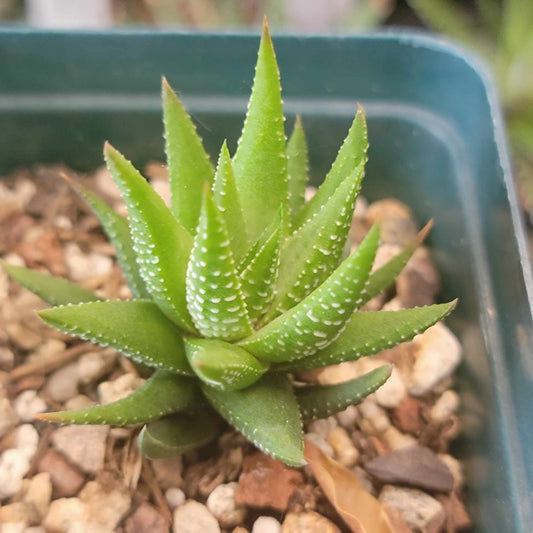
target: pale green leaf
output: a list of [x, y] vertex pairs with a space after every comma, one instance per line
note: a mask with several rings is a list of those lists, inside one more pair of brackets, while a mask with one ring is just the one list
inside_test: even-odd
[[236, 186], [230, 155], [225, 141], [221, 149], [219, 157], [213, 185], [213, 192], [215, 200], [220, 210], [223, 214], [228, 232], [232, 251], [235, 263], [238, 264], [248, 249], [248, 242], [242, 210]]
[[266, 22], [260, 44], [252, 92], [242, 133], [233, 162], [233, 166], [247, 230], [250, 239], [253, 243], [270, 223], [281, 205], [286, 215], [288, 208], [288, 194], [285, 135], [278, 67], [272, 42]]
[[291, 226], [294, 227], [296, 223], [298, 215], [305, 203], [305, 192], [308, 181], [309, 164], [307, 144], [305, 134], [300, 116], [297, 116], [295, 121], [294, 128], [287, 145], [287, 164], [288, 186], [289, 208], [291, 222]]
[[304, 465], [303, 448], [303, 438], [301, 414], [291, 385], [287, 376], [267, 374], [257, 382], [245, 389], [237, 391], [220, 391], [206, 385], [202, 385], [202, 389], [206, 397], [216, 410], [231, 424], [258, 448], [274, 458], [282, 461], [288, 465], [298, 467]]
[[190, 313], [198, 330], [204, 337], [213, 337], [228, 341], [242, 338], [252, 332], [241, 289], [240, 280], [236, 271], [228, 235], [223, 217], [214, 201], [211, 191], [206, 187], [204, 191], [204, 197], [198, 230], [194, 243], [187, 272], [187, 301]]
[[290, 361], [311, 355], [324, 348], [337, 338], [350, 318], [358, 303], [373, 263], [379, 242], [380, 228], [376, 224], [354, 253], [344, 261], [327, 280], [300, 303], [239, 343], [245, 349], [259, 358], [275, 362]]
[[274, 296], [274, 289], [279, 267], [279, 263], [281, 240], [282, 222], [281, 213], [275, 220], [277, 224], [266, 239], [262, 240], [261, 246], [256, 249], [254, 248], [255, 254], [249, 257], [248, 260], [240, 274], [242, 286], [242, 290], [250, 319], [254, 324], [265, 312], [271, 303]]
[[170, 416], [151, 422], [144, 427], [138, 437], [138, 446], [143, 455], [150, 459], [161, 459], [175, 457], [204, 445], [215, 439], [222, 431], [221, 420], [216, 414], [206, 410], [202, 410], [192, 415], [179, 414]]
[[27, 289], [34, 293], [46, 302], [52, 305], [61, 305], [81, 303], [102, 300], [97, 295], [67, 280], [49, 275], [40, 273], [34, 270], [0, 261], [0, 264], [9, 276]]
[[188, 363], [179, 329], [163, 315], [154, 302], [140, 301], [116, 301], [94, 302], [63, 306], [42, 310], [38, 314], [46, 323], [59, 330], [82, 338], [103, 346], [114, 348], [133, 360], [147, 365], [151, 367], [162, 368], [186, 375], [193, 375]]
[[414, 308], [405, 310], [395, 311], [357, 312], [353, 314], [345, 329], [338, 339], [323, 350], [309, 357], [291, 363], [276, 365], [275, 370], [289, 372], [317, 368], [347, 361], [352, 361], [393, 347], [412, 338], [445, 317], [454, 309], [456, 304], [456, 300], [449, 303]]
[[191, 408], [205, 401], [200, 392], [194, 379], [163, 370], [158, 370], [140, 387], [130, 395], [111, 403], [74, 410], [39, 414], [38, 418], [49, 421], [64, 424], [101, 424], [121, 426], [145, 423], [176, 412]]
[[211, 183], [214, 172], [213, 167], [194, 125], [189, 115], [181, 102], [164, 77], [162, 86], [166, 150], [171, 192], [171, 209], [178, 220], [191, 235], [195, 235], [201, 206], [203, 186], [205, 182]]
[[104, 152], [108, 167], [123, 196], [128, 210], [132, 237], [140, 272], [153, 299], [166, 316], [185, 330], [195, 332], [194, 326], [187, 309], [185, 294], [185, 280], [187, 265], [192, 245], [192, 238], [171, 213], [161, 198], [152, 188], [130, 162], [107, 143]]
[[259, 360], [239, 346], [215, 339], [185, 338], [185, 349], [191, 367], [201, 380], [211, 386], [223, 390], [237, 390], [247, 387], [258, 380], [268, 369], [268, 365]]
[[297, 226], [300, 226], [319, 212], [322, 207], [327, 203], [344, 180], [353, 174], [354, 170], [362, 165], [363, 169], [367, 160], [368, 138], [366, 120], [363, 108], [358, 105], [358, 110], [347, 135], [328, 174], [316, 193], [300, 212], [297, 218]]
[[414, 240], [410, 243], [400, 252], [381, 267], [370, 274], [362, 299], [361, 306], [385, 290], [394, 283], [397, 277], [406, 265], [419, 245], [423, 242], [433, 225], [433, 221], [429, 221], [426, 225], [418, 234]]
[[305, 421], [309, 421], [328, 417], [346, 409], [349, 405], [353, 405], [358, 403], [370, 394], [374, 392], [386, 382], [391, 373], [392, 367], [389, 365], [384, 365], [362, 376], [340, 384], [330, 385], [307, 386], [299, 388], [295, 388], [296, 397], [299, 404], [302, 415]]
[[348, 178], [344, 180], [327, 203], [320, 210], [317, 214], [286, 240], [282, 248], [278, 279], [276, 287], [276, 295], [270, 310], [261, 322], [266, 323], [291, 308], [302, 300], [327, 278], [339, 264], [350, 227], [356, 199], [363, 176], [363, 165], [361, 164]]
[[150, 295], [140, 274], [127, 220], [116, 212], [111, 208], [97, 196], [80, 184], [64, 176], [67, 181], [82, 198], [86, 201], [100, 221], [105, 232], [112, 243], [115, 247], [117, 254], [117, 259], [123, 271], [134, 298], [140, 298], [149, 299]]

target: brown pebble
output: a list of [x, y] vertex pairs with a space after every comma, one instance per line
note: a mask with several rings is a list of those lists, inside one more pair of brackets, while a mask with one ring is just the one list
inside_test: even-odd
[[316, 512], [310, 511], [311, 512], [299, 513], [301, 514], [291, 513], [287, 514], [282, 524], [281, 533], [341, 533], [340, 529], [328, 519]]
[[394, 424], [403, 432], [412, 434], [416, 436], [419, 434], [423, 426], [423, 421], [421, 415], [421, 405], [420, 401], [408, 395], [400, 404], [397, 408], [392, 411], [392, 416]]
[[169, 525], [163, 516], [151, 505], [147, 503], [143, 503], [138, 508], [126, 521], [124, 529], [125, 533], [168, 533]]
[[446, 533], [453, 533], [467, 529], [469, 529], [472, 525], [472, 521], [464, 505], [455, 492], [453, 492], [448, 495], [439, 495], [437, 498], [444, 508], [446, 513], [446, 527], [445, 529]]
[[371, 460], [365, 465], [365, 469], [378, 480], [384, 483], [403, 485], [439, 492], [450, 492], [453, 488], [454, 479], [448, 467], [429, 449], [421, 446], [411, 446]]
[[302, 473], [295, 469], [287, 467], [280, 461], [272, 458], [260, 452], [256, 452], [245, 459], [242, 473], [239, 479], [239, 484], [235, 496], [236, 505], [247, 505], [255, 507], [269, 507], [283, 512], [287, 507], [289, 500], [299, 486], [303, 484], [304, 480]]
[[60, 454], [53, 449], [49, 449], [39, 462], [37, 467], [39, 472], [48, 472], [50, 475], [55, 497], [69, 497], [74, 495], [78, 492], [85, 481], [84, 476], [76, 469]]

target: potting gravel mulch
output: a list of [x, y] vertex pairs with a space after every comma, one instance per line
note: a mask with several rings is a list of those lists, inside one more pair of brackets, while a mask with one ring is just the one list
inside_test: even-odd
[[[176, 459], [150, 461], [142, 457], [136, 447], [137, 428], [111, 428], [107, 426], [56, 426], [33, 418], [40, 412], [112, 402], [134, 391], [145, 379], [129, 361], [116, 352], [61, 334], [41, 323], [34, 311], [47, 306], [41, 300], [9, 279], [0, 268], [0, 532], [99, 533], [117, 531], [128, 533], [216, 533], [220, 531], [238, 533], [335, 533], [349, 530], [316, 482], [309, 468], [293, 469], [262, 454], [229, 427], [216, 442]], [[296, 375], [295, 380], [312, 383], [331, 384], [349, 380], [390, 361], [395, 365], [388, 383], [361, 403], [327, 419], [306, 426], [306, 438], [355, 474], [364, 488], [381, 502], [398, 532], [450, 533], [468, 528], [471, 523], [462, 500], [463, 476], [460, 462], [450, 454], [450, 442], [460, 433], [459, 398], [453, 387], [453, 373], [462, 357], [459, 341], [442, 322], [410, 342], [365, 359]], [[108, 299], [131, 297], [113, 252], [92, 212], [57, 175], [70, 170], [54, 166], [18, 171], [0, 181], [0, 257], [7, 262], [66, 277]], [[376, 262], [378, 266], [393, 256], [416, 235], [418, 228], [408, 207], [391, 198], [369, 205], [362, 198], [357, 205], [351, 235], [355, 247], [375, 220], [382, 220], [382, 241]], [[391, 290], [368, 303], [366, 309], [399, 309], [434, 303], [440, 280], [426, 247], [419, 248]], [[102, 169], [80, 179], [124, 215], [125, 208], [107, 170]], [[164, 167], [154, 162], [145, 169], [155, 189], [168, 201], [168, 181]]]

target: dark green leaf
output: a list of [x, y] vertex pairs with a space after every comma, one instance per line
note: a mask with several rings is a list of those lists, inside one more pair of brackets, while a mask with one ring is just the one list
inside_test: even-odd
[[62, 305], [96, 301], [101, 300], [97, 295], [67, 280], [38, 272], [27, 268], [10, 264], [0, 260], [0, 264], [10, 277], [51, 305]]
[[304, 420], [309, 421], [322, 418], [326, 418], [345, 409], [350, 405], [357, 404], [367, 396], [374, 392], [386, 382], [391, 373], [392, 367], [389, 365], [384, 365], [362, 376], [340, 384], [320, 386], [307, 386], [299, 388], [295, 388], [295, 392], [300, 408]]
[[105, 232], [112, 243], [115, 247], [117, 254], [117, 259], [123, 271], [134, 298], [139, 299], [149, 299], [150, 295], [140, 274], [136, 259], [136, 254], [134, 250], [129, 227], [127, 220], [117, 213], [97, 196], [80, 184], [73, 181], [65, 176], [66, 180], [87, 203], [91, 208], [100, 221]]
[[368, 139], [366, 120], [363, 108], [358, 105], [358, 110], [349, 131], [327, 176], [315, 195], [303, 208], [298, 215], [298, 226], [302, 225], [320, 211], [320, 209], [324, 206], [346, 178], [353, 174], [354, 170], [361, 166], [363, 169], [367, 159]]
[[360, 301], [360, 294], [364, 287], [373, 263], [379, 242], [380, 232], [380, 225], [375, 225], [354, 253], [342, 263], [328, 279], [300, 303], [239, 343], [244, 348], [259, 358], [272, 362], [292, 361], [315, 353], [324, 348], [337, 338]]
[[314, 355], [288, 364], [276, 365], [275, 370], [287, 372], [317, 368], [352, 360], [379, 352], [411, 339], [448, 315], [455, 308], [456, 300], [449, 303], [428, 306], [396, 311], [359, 312], [354, 313], [340, 337], [326, 348]]
[[48, 324], [60, 330], [101, 345], [114, 348], [133, 360], [154, 367], [161, 367], [181, 374], [192, 375], [185, 353], [183, 343], [179, 329], [163, 315], [155, 303], [148, 301], [105, 301], [63, 306], [47, 309], [39, 312], [39, 316]]
[[286, 215], [288, 211], [288, 190], [286, 164], [286, 148], [279, 73], [274, 50], [268, 28], [265, 22], [259, 50], [252, 93], [241, 137], [234, 157], [233, 166], [249, 239], [254, 242], [273, 219], [281, 205]]
[[153, 299], [166, 316], [185, 330], [195, 333], [195, 329], [187, 309], [185, 294], [185, 276], [192, 243], [192, 238], [171, 213], [161, 198], [134, 167], [121, 154], [107, 143], [104, 152], [108, 167], [125, 201], [129, 215], [132, 236], [139, 266], [140, 272]]
[[303, 127], [300, 116], [297, 116], [292, 134], [287, 145], [287, 167], [288, 181], [289, 209], [291, 222], [291, 226], [294, 227], [296, 223], [298, 215], [305, 203], [305, 192], [308, 179], [309, 164], [307, 144]]
[[251, 333], [251, 327], [241, 290], [240, 280], [236, 271], [229, 240], [223, 217], [214, 201], [211, 191], [206, 187], [197, 235], [195, 238], [187, 274], [187, 301], [190, 313], [196, 326], [203, 336], [216, 338], [229, 341], [239, 339]]
[[237, 390], [247, 387], [258, 380], [268, 369], [268, 365], [259, 360], [239, 346], [215, 339], [206, 339], [190, 338], [185, 340], [185, 349], [191, 366], [201, 380], [213, 387], [223, 390]]
[[267, 374], [257, 382], [245, 389], [237, 391], [220, 391], [206, 385], [202, 385], [202, 390], [209, 401], [218, 412], [231, 424], [262, 451], [283, 462], [290, 466], [300, 466], [304, 465], [302, 423], [299, 408], [291, 384], [286, 376]]
[[186, 415], [182, 414], [169, 416], [148, 424], [143, 428], [138, 438], [138, 446], [143, 455], [150, 459], [159, 459], [175, 457], [208, 443], [213, 440], [220, 434], [222, 427], [220, 418], [210, 411], [202, 410], [192, 415]]
[[214, 174], [213, 167], [198, 135], [191, 119], [181, 102], [164, 77], [162, 84], [166, 150], [171, 192], [171, 209], [178, 220], [191, 235], [195, 235], [201, 205], [204, 182], [211, 182]]
[[194, 407], [204, 401], [194, 379], [163, 370], [159, 370], [139, 388], [128, 396], [112, 403], [74, 410], [40, 414], [38, 418], [63, 424], [105, 424], [121, 426], [144, 423], [154, 420], [166, 415]]

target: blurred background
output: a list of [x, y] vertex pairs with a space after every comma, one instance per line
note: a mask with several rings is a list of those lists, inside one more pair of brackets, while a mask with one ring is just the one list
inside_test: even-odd
[[533, 227], [533, 0], [0, 0], [0, 20], [5, 24], [26, 24], [42, 28], [83, 29], [98, 29], [129, 25], [146, 26], [163, 29], [175, 28], [201, 30], [237, 29], [259, 27], [263, 14], [267, 14], [273, 31], [316, 33], [340, 33], [347, 34], [375, 30], [382, 26], [404, 26], [422, 28], [439, 33], [465, 46], [480, 55], [491, 68], [498, 86], [507, 121], [508, 133], [513, 156], [514, 172], [524, 212], [531, 231]]

